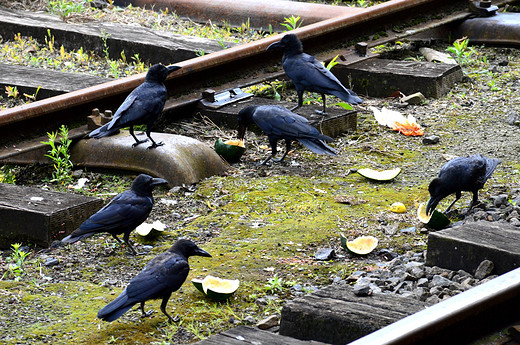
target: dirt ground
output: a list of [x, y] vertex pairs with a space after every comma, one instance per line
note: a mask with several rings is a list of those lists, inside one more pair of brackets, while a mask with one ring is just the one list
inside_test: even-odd
[[[155, 206], [147, 222], [158, 220], [167, 225], [167, 233], [155, 239], [142, 238], [135, 234], [131, 236], [140, 251], [147, 251], [146, 255], [132, 256], [109, 236], [99, 235], [70, 246], [56, 246], [48, 250], [30, 247], [24, 273], [18, 281], [7, 269], [13, 255], [10, 249], [2, 253], [0, 268], [4, 275], [0, 281], [0, 324], [5, 344], [78, 343], [119, 344], [174, 344], [197, 341], [214, 333], [241, 324], [253, 324], [267, 316], [279, 313], [285, 301], [350, 275], [354, 270], [375, 270], [383, 259], [376, 254], [381, 248], [399, 253], [425, 250], [428, 231], [418, 221], [415, 214], [418, 203], [428, 200], [427, 185], [447, 160], [453, 157], [480, 153], [503, 161], [480, 194], [482, 203], [491, 204], [493, 195], [506, 194], [512, 199], [520, 195], [520, 128], [514, 121], [520, 112], [518, 103], [520, 52], [516, 49], [475, 46], [470, 58], [462, 67], [466, 78], [440, 99], [427, 99], [419, 105], [406, 105], [393, 98], [372, 98], [360, 94], [365, 103], [358, 107], [358, 131], [336, 137], [331, 145], [339, 151], [338, 156], [318, 156], [299, 146], [282, 162], [259, 167], [255, 164], [269, 154], [265, 135], [248, 132], [246, 136], [247, 150], [240, 163], [234, 164], [226, 175], [209, 178], [195, 185], [155, 191]], [[150, 259], [166, 249], [179, 237], [188, 237], [214, 255], [212, 259], [192, 258], [190, 279], [211, 274], [241, 281], [241, 286], [229, 301], [220, 303], [209, 300], [187, 283], [170, 298], [168, 310], [180, 316], [181, 322], [169, 326], [160, 311], [158, 302], [147, 303], [147, 308], [155, 310], [151, 317], [141, 318], [138, 310], [129, 311], [119, 320], [109, 324], [96, 319], [97, 311], [121, 292], [131, 278], [139, 272]], [[425, 136], [437, 135], [441, 142], [431, 145], [423, 145], [423, 137], [408, 137], [379, 125], [370, 111], [369, 106], [390, 108], [415, 117], [425, 131]], [[89, 180], [83, 189], [66, 191], [100, 196], [106, 201], [129, 186], [135, 175], [112, 175], [105, 172], [75, 171], [74, 184], [82, 177]], [[194, 137], [212, 146], [217, 138], [236, 136], [235, 129], [218, 128], [197, 117], [168, 125], [165, 131]], [[340, 247], [339, 232], [351, 239], [364, 233], [379, 238], [379, 248], [366, 257], [353, 256]], [[52, 168], [45, 166], [13, 167], [18, 184], [58, 189], [54, 184], [42, 182], [43, 177], [50, 176]], [[363, 167], [382, 170], [400, 167], [403, 172], [393, 181], [385, 184], [368, 181], [352, 171]], [[449, 217], [455, 222], [463, 218], [470, 199], [469, 194], [464, 194]], [[333, 247], [337, 257], [328, 261], [318, 261], [313, 257], [318, 248]], [[403, 202], [408, 210], [403, 214], [394, 214], [387, 209], [394, 202]], [[295, 92], [290, 89], [281, 97], [294, 100]], [[410, 234], [398, 230], [415, 226], [417, 230]], [[450, 196], [441, 206], [445, 207], [452, 201]]]

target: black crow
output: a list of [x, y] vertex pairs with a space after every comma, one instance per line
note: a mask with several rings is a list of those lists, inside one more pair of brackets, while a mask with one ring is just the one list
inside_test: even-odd
[[110, 202], [84, 222], [68, 236], [61, 241], [67, 243], [74, 243], [97, 233], [106, 232], [110, 233], [120, 244], [121, 242], [117, 235], [124, 233], [123, 240], [135, 255], [137, 253], [129, 241], [129, 237], [132, 230], [133, 230], [147, 219], [152, 209], [154, 203], [152, 193], [155, 186], [168, 183], [163, 178], [154, 178], [145, 174], [141, 174], [136, 177], [131, 186], [131, 189], [117, 195]]
[[191, 256], [197, 256], [212, 257], [209, 253], [201, 249], [194, 243], [186, 239], [180, 239], [167, 251], [152, 259], [138, 275], [131, 280], [123, 292], [114, 300], [99, 311], [96, 317], [110, 322], [116, 320], [137, 303], [140, 303], [140, 308], [144, 316], [148, 316], [144, 309], [145, 302], [148, 300], [162, 298], [160, 309], [168, 318], [171, 323], [175, 320], [166, 312], [166, 305], [172, 293], [180, 288], [188, 276], [189, 270], [188, 258]]
[[473, 198], [469, 207], [470, 210], [478, 201], [478, 190], [483, 188], [485, 183], [493, 173], [500, 160], [488, 158], [478, 154], [467, 157], [458, 157], [451, 160], [444, 165], [439, 172], [438, 177], [432, 180], [429, 186], [430, 199], [427, 204], [426, 210], [427, 214], [431, 214], [441, 200], [451, 194], [456, 193], [455, 199], [444, 212], [448, 212], [449, 210], [461, 196], [461, 191], [469, 191], [473, 193]]
[[268, 46], [267, 50], [275, 48], [282, 48], [284, 52], [283, 54], [282, 63], [285, 73], [292, 81], [296, 88], [298, 97], [298, 104], [293, 110], [303, 105], [303, 94], [304, 90], [312, 92], [320, 93], [323, 101], [323, 113], [326, 114], [326, 101], [325, 94], [333, 95], [351, 104], [358, 104], [364, 102], [354, 92], [344, 87], [338, 79], [314, 57], [303, 52], [302, 43], [295, 34], [286, 34], [281, 40]]
[[98, 139], [102, 137], [114, 134], [120, 129], [125, 127], [129, 127], [130, 133], [136, 141], [133, 145], [134, 147], [148, 140], [138, 140], [134, 133], [133, 126], [141, 124], [147, 124], [146, 134], [153, 144], [147, 148], [153, 148], [163, 145], [161, 142], [157, 143], [150, 137], [151, 127], [163, 110], [167, 96], [167, 90], [163, 83], [171, 72], [176, 71], [182, 67], [172, 65], [167, 67], [161, 64], [151, 66], [146, 75], [145, 81], [131, 92], [117, 110], [110, 122], [95, 130], [89, 133], [89, 137]]
[[307, 119], [299, 115], [294, 113], [282, 106], [264, 105], [260, 106], [249, 106], [241, 110], [238, 115], [238, 121], [239, 125], [238, 134], [238, 139], [243, 140], [245, 135], [246, 129], [249, 124], [254, 123], [259, 127], [267, 134], [272, 151], [271, 155], [263, 161], [260, 165], [265, 164], [277, 154], [277, 144], [278, 140], [285, 139], [286, 151], [280, 159], [273, 161], [282, 161], [290, 150], [292, 140], [297, 140], [309, 149], [315, 153], [321, 154], [336, 155], [337, 153], [334, 149], [327, 145], [324, 141], [331, 142], [332, 138], [322, 134], [315, 128], [309, 124]]

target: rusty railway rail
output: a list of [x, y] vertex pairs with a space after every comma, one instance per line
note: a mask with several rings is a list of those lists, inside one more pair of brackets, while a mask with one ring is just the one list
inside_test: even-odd
[[[173, 74], [165, 83], [169, 91], [169, 97], [165, 109], [165, 116], [172, 120], [192, 113], [196, 104], [200, 99], [202, 91], [208, 88], [220, 90], [246, 86], [283, 75], [281, 69], [273, 71], [273, 66], [280, 63], [280, 55], [265, 51], [267, 46], [281, 37], [278, 35], [178, 63], [183, 68]], [[441, 13], [446, 10], [453, 14], [430, 22], [424, 18], [424, 23], [403, 33], [391, 34], [382, 41], [389, 41], [408, 36], [423, 30], [453, 22], [462, 20], [469, 15], [465, 1], [429, 0], [393, 0], [366, 9], [315, 23], [298, 29], [294, 31], [303, 41], [306, 51], [316, 54], [323, 51], [329, 51], [329, 56], [334, 56], [339, 51], [345, 59], [354, 61], [363, 58], [355, 54], [351, 44], [371, 34], [391, 27], [397, 23], [402, 24], [419, 13]], [[129, 77], [5, 110], [0, 112], [0, 143], [4, 148], [28, 139], [44, 135], [46, 131], [54, 130], [57, 124], [68, 124], [71, 128], [83, 124], [93, 108], [106, 109], [116, 109], [129, 92], [143, 81], [144, 74]], [[335, 49], [334, 54], [330, 53], [330, 49]], [[380, 44], [380, 40], [370, 44]]]

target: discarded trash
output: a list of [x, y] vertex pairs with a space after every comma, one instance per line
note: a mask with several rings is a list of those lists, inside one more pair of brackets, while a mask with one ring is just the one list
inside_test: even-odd
[[238, 289], [239, 285], [239, 280], [231, 280], [223, 279], [209, 275], [202, 280], [200, 279], [192, 279], [192, 284], [200, 291], [212, 299], [217, 300], [226, 300]]
[[374, 116], [379, 124], [386, 126], [405, 135], [410, 136], [422, 136], [424, 133], [424, 129], [417, 123], [415, 118], [413, 115], [409, 115], [406, 117], [402, 114], [400, 112], [391, 110], [384, 107], [380, 110], [374, 107], [370, 107], [374, 114]]
[[390, 207], [390, 211], [396, 213], [402, 213], [406, 212], [406, 208], [404, 204], [400, 202], [394, 202]]
[[396, 177], [401, 173], [401, 168], [397, 168], [389, 170], [379, 171], [368, 168], [365, 168], [357, 170], [357, 173], [368, 179], [378, 181], [380, 181], [384, 182], [393, 180]]
[[357, 238], [352, 241], [348, 241], [344, 234], [340, 233], [341, 243], [343, 248], [353, 253], [360, 255], [365, 255], [370, 253], [376, 248], [378, 243], [378, 239], [372, 236], [362, 236]]

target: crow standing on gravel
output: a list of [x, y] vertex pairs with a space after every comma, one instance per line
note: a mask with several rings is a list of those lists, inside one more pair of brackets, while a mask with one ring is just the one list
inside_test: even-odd
[[148, 140], [138, 140], [134, 134], [133, 125], [146, 124], [147, 128], [146, 133], [152, 144], [147, 148], [152, 149], [164, 144], [160, 142], [156, 143], [150, 135], [151, 127], [163, 110], [167, 96], [167, 90], [163, 83], [169, 74], [181, 68], [178, 66], [166, 66], [159, 64], [151, 66], [146, 75], [145, 81], [131, 92], [117, 110], [110, 122], [95, 130], [89, 133], [89, 137], [98, 139], [102, 137], [114, 134], [120, 129], [126, 127], [130, 127], [129, 132], [135, 140], [134, 147]]
[[456, 198], [444, 212], [448, 212], [449, 210], [461, 196], [461, 191], [469, 191], [473, 193], [473, 198], [468, 209], [471, 209], [478, 201], [478, 190], [483, 188], [486, 181], [490, 178], [499, 162], [501, 160], [488, 158], [478, 154], [467, 157], [458, 157], [451, 160], [442, 167], [437, 178], [431, 181], [429, 188], [430, 198], [426, 207], [426, 214], [431, 214], [441, 200], [451, 194], [456, 193]]
[[120, 244], [122, 242], [116, 235], [123, 234], [123, 240], [135, 255], [137, 253], [129, 241], [129, 237], [132, 230], [133, 230], [147, 219], [152, 209], [154, 203], [152, 193], [155, 186], [168, 183], [163, 178], [154, 178], [145, 174], [141, 174], [136, 177], [131, 186], [131, 189], [117, 195], [105, 206], [80, 225], [78, 229], [74, 230], [71, 234], [63, 239], [62, 242], [70, 244], [91, 236], [97, 233], [106, 232], [110, 233]]
[[167, 251], [152, 259], [138, 275], [131, 280], [125, 290], [114, 300], [99, 311], [96, 317], [110, 322], [116, 320], [137, 303], [140, 303], [140, 308], [144, 316], [148, 316], [151, 312], [145, 313], [144, 306], [146, 301], [152, 299], [157, 299], [162, 298], [160, 309], [168, 318], [170, 322], [176, 321], [166, 311], [166, 305], [172, 293], [180, 288], [188, 276], [189, 270], [188, 258], [191, 256], [197, 256], [212, 257], [209, 253], [201, 249], [194, 243], [186, 239], [180, 239]]
[[303, 52], [302, 43], [295, 34], [286, 34], [280, 41], [273, 43], [267, 47], [267, 50], [278, 48], [282, 48], [284, 52], [282, 60], [283, 67], [286, 74], [292, 81], [296, 88], [298, 97], [298, 104], [293, 110], [302, 106], [303, 102], [303, 94], [304, 90], [312, 92], [320, 93], [323, 101], [323, 114], [326, 114], [326, 101], [325, 94], [333, 95], [351, 104], [358, 104], [364, 102], [354, 92], [344, 87], [338, 79], [314, 57]]
[[271, 155], [259, 164], [264, 165], [277, 154], [277, 144], [278, 140], [285, 139], [286, 150], [281, 158], [273, 161], [282, 161], [290, 150], [292, 140], [296, 140], [315, 153], [320, 154], [337, 155], [336, 151], [323, 141], [331, 142], [332, 138], [322, 134], [315, 128], [309, 124], [307, 119], [299, 115], [292, 112], [286, 108], [281, 106], [264, 105], [262, 106], [249, 106], [241, 110], [238, 115], [238, 124], [239, 122], [238, 137], [241, 141], [244, 138], [247, 126], [252, 123], [255, 123], [267, 134], [272, 151]]

